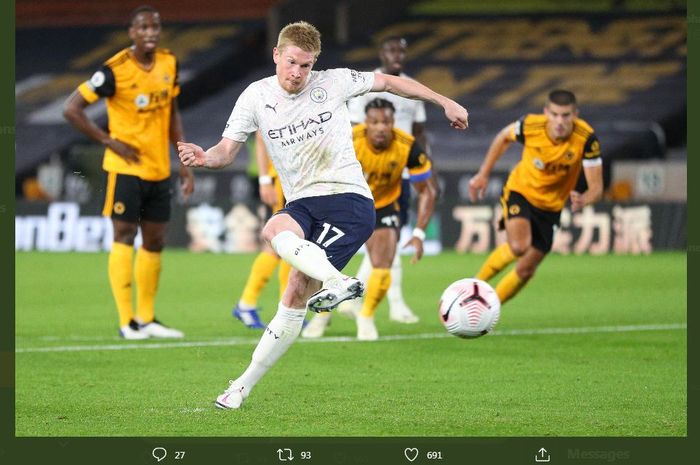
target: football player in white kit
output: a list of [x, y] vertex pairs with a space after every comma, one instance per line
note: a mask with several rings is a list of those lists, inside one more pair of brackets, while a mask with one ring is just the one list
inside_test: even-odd
[[315, 312], [330, 311], [343, 301], [363, 295], [362, 282], [339, 272], [371, 234], [375, 224], [374, 203], [353, 148], [350, 120], [346, 104], [348, 99], [372, 91], [387, 91], [407, 97], [430, 101], [443, 107], [451, 126], [457, 129], [467, 129], [468, 113], [461, 105], [414, 81], [384, 74], [343, 69], [311, 71], [321, 49], [320, 34], [314, 26], [303, 21], [284, 26], [273, 50], [276, 75], [251, 83], [239, 97], [228, 120], [220, 142], [206, 151], [196, 144], [178, 142], [179, 159], [186, 166], [218, 169], [231, 164], [250, 133], [260, 130], [270, 157], [280, 177], [287, 205], [267, 221], [262, 234], [279, 256], [293, 266], [287, 287], [274, 318], [270, 321], [253, 353], [250, 365], [216, 400], [215, 405], [223, 409], [238, 409], [259, 380], [287, 350], [300, 333], [307, 308]]
[[[384, 92], [372, 92], [355, 97], [348, 101], [351, 123], [355, 125], [364, 122], [366, 117], [365, 108], [368, 103], [376, 98], [387, 100], [394, 105], [394, 126], [403, 131], [413, 135], [421, 146], [427, 149], [427, 139], [424, 127], [426, 120], [425, 106], [423, 101], [410, 99], [386, 91]], [[402, 290], [402, 273], [401, 254], [396, 252], [391, 268], [391, 283], [387, 295], [390, 319], [402, 323], [417, 323], [419, 319], [406, 304]], [[381, 42], [379, 48], [379, 58], [382, 66], [373, 71], [411, 79], [402, 70], [407, 51], [407, 41], [399, 36], [387, 36]], [[306, 338], [322, 337], [330, 321], [330, 314], [325, 313], [314, 316], [301, 334]], [[407, 223], [411, 188], [408, 174], [405, 170], [399, 202], [401, 226]], [[362, 299], [358, 298], [341, 303], [338, 311], [356, 318], [362, 306]], [[371, 275], [372, 267], [369, 254], [365, 254], [356, 277], [366, 285]]]

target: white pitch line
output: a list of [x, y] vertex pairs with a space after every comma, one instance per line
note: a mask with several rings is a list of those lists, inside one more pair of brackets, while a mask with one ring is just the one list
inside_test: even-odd
[[[252, 345], [258, 344], [259, 338], [231, 338], [227, 339], [206, 341], [180, 341], [153, 343], [146, 342], [98, 345], [87, 345], [44, 347], [36, 347], [16, 348], [15, 353], [62, 352], [101, 351], [180, 348]], [[490, 334], [489, 337], [500, 336], [515, 336], [606, 333], [617, 333], [643, 331], [655, 331], [684, 330], [688, 328], [686, 323], [671, 324], [633, 325], [584, 327], [556, 328], [497, 330]], [[445, 333], [432, 333], [380, 336], [379, 341], [395, 341], [450, 338], [454, 336]], [[306, 339], [300, 338], [295, 342], [300, 343], [355, 342], [360, 342], [355, 337], [344, 336], [340, 337], [324, 337], [317, 339]]]

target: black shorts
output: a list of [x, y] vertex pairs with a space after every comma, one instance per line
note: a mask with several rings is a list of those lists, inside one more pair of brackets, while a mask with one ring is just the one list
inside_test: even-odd
[[400, 231], [401, 223], [399, 207], [397, 202], [392, 202], [392, 203], [382, 208], [376, 209], [376, 215], [375, 230], [382, 228], [391, 228], [396, 230], [398, 238]]
[[554, 212], [540, 209], [530, 204], [524, 196], [517, 192], [504, 190], [501, 200], [501, 204], [503, 208], [503, 216], [499, 225], [502, 230], [504, 227], [504, 221], [510, 218], [521, 217], [529, 220], [531, 226], [532, 246], [536, 248], [544, 253], [548, 253], [552, 247], [555, 228], [559, 226], [561, 211]]
[[146, 181], [136, 176], [114, 173], [107, 173], [107, 185], [103, 212], [103, 216], [109, 216], [113, 219], [133, 223], [144, 221], [159, 222], [168, 222], [171, 214], [172, 187], [170, 178], [160, 181]]

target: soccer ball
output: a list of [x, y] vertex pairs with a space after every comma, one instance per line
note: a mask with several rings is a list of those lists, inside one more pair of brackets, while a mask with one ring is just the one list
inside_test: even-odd
[[476, 338], [488, 333], [494, 328], [500, 318], [500, 301], [494, 289], [487, 283], [477, 279], [467, 278], [455, 282], [446, 288], [441, 297], [438, 310], [441, 321], [449, 333], [462, 338]]

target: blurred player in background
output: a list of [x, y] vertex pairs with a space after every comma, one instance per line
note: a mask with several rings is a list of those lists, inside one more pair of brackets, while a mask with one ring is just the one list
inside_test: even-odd
[[[436, 193], [432, 183], [428, 182], [431, 175], [431, 161], [414, 137], [394, 126], [394, 105], [387, 100], [377, 98], [367, 103], [365, 123], [354, 127], [353, 132], [354, 148], [374, 198], [376, 213], [375, 230], [365, 245], [372, 265], [371, 273], [366, 285], [366, 293], [360, 312], [356, 315], [357, 339], [367, 341], [378, 340], [378, 332], [373, 318], [377, 307], [388, 291], [392, 278], [391, 270], [399, 238], [401, 212], [398, 200], [402, 190], [402, 173], [407, 167], [410, 175], [410, 181], [418, 192], [417, 215], [416, 225], [411, 238], [403, 247], [415, 247], [415, 254], [411, 262], [415, 263], [422, 258], [426, 227], [432, 215], [436, 197]], [[318, 313], [302, 332], [302, 337], [313, 338], [322, 336], [330, 319], [330, 313]]]
[[[161, 30], [160, 16], [157, 10], [147, 5], [133, 10], [130, 19], [129, 35], [133, 44], [112, 57], [68, 98], [64, 107], [64, 117], [78, 129], [106, 147], [102, 168], [107, 172], [107, 185], [103, 214], [112, 218], [114, 240], [109, 257], [109, 280], [119, 315], [120, 336], [126, 339], [145, 339], [149, 337], [184, 337], [182, 332], [166, 326], [155, 318], [154, 305], [161, 269], [161, 253], [164, 247], [167, 224], [170, 218], [172, 189], [170, 175], [169, 143], [184, 139], [183, 128], [176, 99], [180, 91], [176, 57], [168, 51], [157, 47]], [[108, 134], [87, 117], [85, 108], [101, 98], [106, 98], [109, 126]], [[180, 183], [185, 199], [194, 191], [194, 177], [188, 168], [180, 166]], [[143, 242], [136, 253], [135, 266], [133, 257], [134, 241], [140, 226]], [[132, 305], [132, 284], [135, 280], [138, 307], [135, 314]]]
[[[278, 272], [280, 301], [287, 284], [291, 267], [288, 263], [280, 259], [268, 242], [263, 240], [262, 249], [255, 259], [250, 271], [240, 299], [231, 313], [244, 324], [251, 329], [264, 329], [265, 325], [262, 321], [259, 314], [260, 309], [257, 304], [260, 294], [269, 281], [275, 270], [279, 266]], [[271, 208], [273, 214], [280, 210], [284, 207], [285, 202], [279, 177], [269, 159], [260, 131], [256, 132], [255, 155], [258, 171], [258, 178], [260, 198], [263, 203]]]
[[[495, 289], [502, 303], [514, 297], [532, 277], [540, 263], [551, 249], [555, 228], [559, 225], [560, 213], [569, 198], [574, 212], [599, 200], [603, 192], [603, 171], [599, 143], [592, 127], [580, 118], [574, 93], [564, 90], [555, 90], [550, 93], [544, 107], [544, 114], [530, 114], [502, 129], [494, 139], [477, 174], [468, 182], [471, 202], [483, 198], [492, 168], [513, 141], [523, 144], [522, 159], [512, 170], [504, 187], [501, 202], [503, 209], [502, 227], [506, 230], [507, 240], [492, 252], [475, 277], [487, 281], [517, 259], [515, 267], [500, 280]], [[588, 188], [583, 194], [574, 190], [582, 167]]]
[[277, 313], [267, 326], [254, 352], [249, 366], [215, 401], [216, 408], [235, 409], [240, 407], [256, 384], [287, 350], [299, 335], [308, 308], [316, 312], [333, 310], [342, 301], [363, 295], [363, 283], [340, 272], [372, 233], [375, 223], [374, 201], [353, 148], [351, 125], [346, 103], [350, 98], [372, 91], [387, 91], [431, 101], [443, 107], [452, 128], [466, 129], [468, 114], [462, 106], [416, 82], [380, 73], [362, 72], [343, 68], [311, 72], [321, 49], [320, 32], [310, 24], [302, 21], [284, 26], [272, 51], [277, 74], [252, 83], [244, 90], [237, 101], [218, 144], [205, 151], [195, 144], [178, 143], [180, 160], [187, 166], [221, 168], [232, 163], [249, 134], [260, 129], [268, 152], [281, 180], [287, 204], [268, 221], [262, 234], [279, 256], [294, 267]]
[[[413, 135], [418, 143], [428, 151], [427, 137], [425, 131], [426, 113], [423, 101], [409, 99], [387, 92], [376, 93], [372, 92], [352, 99], [348, 103], [352, 124], [364, 123], [366, 117], [365, 110], [366, 105], [375, 98], [380, 98], [390, 101], [395, 108], [394, 121], [396, 127], [405, 132]], [[419, 319], [406, 304], [402, 290], [402, 271], [401, 254], [396, 253], [391, 268], [391, 285], [388, 291], [389, 315], [391, 320], [403, 323], [417, 323]], [[404, 38], [397, 36], [387, 36], [381, 42], [379, 48], [379, 58], [382, 66], [374, 71], [410, 79], [403, 71], [403, 67], [407, 52], [407, 42]], [[410, 198], [410, 182], [408, 178], [408, 174], [405, 170], [399, 199], [401, 223], [399, 229], [407, 223]], [[358, 279], [366, 283], [371, 274], [372, 268], [369, 256], [365, 255], [357, 274]], [[342, 304], [338, 311], [355, 314], [359, 312], [362, 303], [360, 299], [354, 299]], [[431, 181], [436, 189], [437, 187], [434, 177]]]

